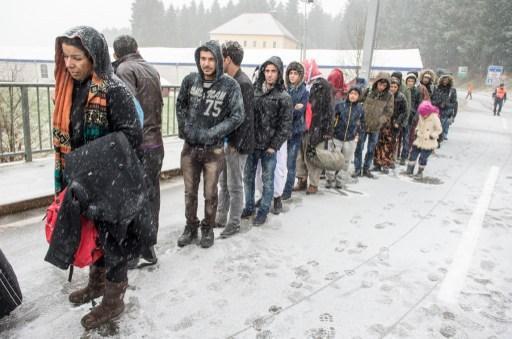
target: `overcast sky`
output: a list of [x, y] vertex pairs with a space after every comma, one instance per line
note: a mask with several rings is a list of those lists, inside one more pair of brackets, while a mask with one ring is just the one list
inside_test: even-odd
[[[0, 46], [25, 46], [29, 45], [36, 46], [53, 46], [55, 37], [69, 28], [79, 25], [88, 25], [100, 30], [111, 27], [130, 27], [131, 5], [134, 0], [87, 0], [83, 1], [69, 0], [0, 0]], [[323, 7], [326, 12], [339, 13], [342, 9], [346, 0], [316, 0], [317, 4]], [[171, 4], [178, 6], [190, 3], [190, 0], [163, 0], [166, 8]], [[207, 8], [214, 0], [196, 0], [197, 4], [202, 1]], [[229, 0], [219, 0], [222, 7]]]

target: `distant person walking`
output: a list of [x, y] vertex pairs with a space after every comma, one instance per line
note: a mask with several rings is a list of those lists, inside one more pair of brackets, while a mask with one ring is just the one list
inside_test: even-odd
[[467, 94], [465, 98], [467, 101], [469, 97], [470, 100], [472, 100], [472, 93], [474, 88], [472, 82], [469, 82], [467, 86]]
[[492, 95], [492, 96], [494, 100], [494, 106], [493, 113], [494, 111], [494, 116], [500, 116], [501, 111], [503, 105], [507, 98], [507, 95], [504, 83], [501, 83], [495, 90]]

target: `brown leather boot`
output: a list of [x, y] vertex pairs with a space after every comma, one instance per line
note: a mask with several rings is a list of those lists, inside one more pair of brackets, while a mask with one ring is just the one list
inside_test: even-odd
[[306, 193], [307, 195], [316, 194], [318, 191], [318, 187], [313, 185], [309, 185], [309, 187], [307, 189]]
[[89, 279], [88, 283], [86, 287], [76, 291], [72, 292], [69, 296], [69, 302], [76, 304], [83, 304], [88, 302], [103, 295], [105, 290], [106, 273], [106, 269], [93, 266], [90, 266]]
[[103, 324], [117, 317], [124, 311], [125, 305], [123, 300], [126, 289], [128, 285], [128, 281], [117, 283], [109, 282], [107, 279], [106, 284], [105, 293], [100, 304], [95, 307], [81, 319], [82, 326], [87, 330], [97, 328]]
[[298, 181], [297, 183], [293, 189], [293, 191], [297, 192], [298, 191], [305, 191], [307, 188], [307, 178], [302, 178], [298, 177]]

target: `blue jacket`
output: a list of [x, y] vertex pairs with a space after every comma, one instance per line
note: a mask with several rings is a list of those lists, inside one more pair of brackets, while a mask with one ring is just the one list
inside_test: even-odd
[[344, 101], [337, 104], [335, 108], [335, 115], [334, 138], [343, 141], [350, 141], [354, 140], [359, 131], [364, 125], [364, 113], [362, 105], [360, 103], [354, 104], [348, 101], [348, 99]]
[[298, 134], [302, 134], [305, 130], [305, 112], [309, 94], [304, 83], [301, 83], [297, 88], [289, 86], [288, 92], [292, 99], [292, 107], [299, 103], [303, 105], [303, 108], [299, 109], [300, 110], [293, 109], [292, 134], [294, 136]]

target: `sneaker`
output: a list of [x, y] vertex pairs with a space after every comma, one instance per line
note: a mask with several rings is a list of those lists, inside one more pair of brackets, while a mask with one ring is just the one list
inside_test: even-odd
[[150, 247], [143, 250], [139, 259], [139, 264], [138, 266], [139, 268], [147, 266], [155, 265], [158, 261], [154, 248], [154, 246], [150, 246]]
[[363, 170], [363, 176], [367, 177], [368, 178], [374, 178], [374, 176], [368, 169], [364, 169], [366, 170]]
[[316, 194], [318, 191], [318, 187], [313, 185], [309, 185], [308, 190], [307, 188], [306, 194], [309, 195]]
[[334, 184], [334, 180], [327, 180], [326, 183], [325, 188], [329, 189], [332, 188], [333, 188]]
[[357, 170], [350, 176], [353, 178], [357, 178], [361, 176], [362, 176], [360, 169], [358, 172]]
[[224, 239], [229, 237], [239, 232], [240, 230], [240, 225], [238, 225], [228, 224], [220, 235], [220, 237]]
[[343, 183], [336, 183], [335, 189], [336, 187], [336, 189], [340, 189], [342, 190], [347, 188], [347, 185]]
[[389, 174], [389, 168], [385, 167], [382, 167], [381, 169], [381, 173], [385, 174]]
[[244, 219], [248, 219], [254, 215], [255, 214], [254, 210], [249, 210], [244, 208], [243, 212], [242, 210], [241, 218]]
[[281, 197], [281, 200], [284, 201], [291, 199], [291, 193], [284, 192]]
[[259, 226], [265, 223], [267, 219], [267, 215], [262, 213], [258, 213], [254, 219], [253, 222], [253, 226]]

